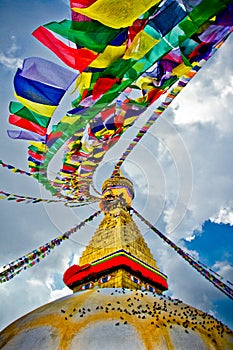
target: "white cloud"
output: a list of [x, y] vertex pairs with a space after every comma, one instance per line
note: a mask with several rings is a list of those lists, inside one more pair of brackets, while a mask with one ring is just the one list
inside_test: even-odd
[[219, 224], [223, 223], [224, 224], [231, 224], [229, 225], [233, 226], [233, 209], [228, 207], [229, 208], [221, 208], [218, 214], [210, 218], [211, 221], [216, 223]]
[[[183, 202], [187, 209], [185, 217], [179, 226], [172, 234], [175, 239], [192, 237], [193, 230], [201, 230], [201, 227], [205, 220], [211, 219], [217, 222], [232, 223], [232, 210], [233, 182], [232, 175], [233, 167], [231, 159], [233, 148], [232, 140], [233, 136], [232, 121], [233, 115], [231, 104], [233, 90], [231, 74], [229, 74], [232, 64], [229, 60], [229, 54], [231, 47], [232, 40], [230, 40], [221, 48], [222, 52], [218, 52], [218, 60], [209, 62], [191, 84], [179, 95], [178, 100], [179, 104], [173, 109], [174, 121], [177, 132], [182, 138], [192, 163], [193, 181], [192, 197], [189, 203]], [[165, 220], [167, 233], [169, 231], [169, 227], [173, 225], [176, 213], [172, 217], [171, 213], [174, 207], [174, 188], [167, 194], [164, 220]], [[181, 159], [179, 166], [179, 174], [181, 174], [180, 189], [185, 188], [190, 178]], [[166, 133], [166, 141], [168, 145], [173, 136], [172, 133]], [[174, 153], [179, 153], [176, 142], [173, 142], [172, 147]], [[162, 129], [157, 124], [157, 133], [162, 132]], [[231, 91], [231, 100], [230, 97], [229, 91]], [[221, 74], [218, 72], [221, 68]], [[169, 112], [167, 116], [169, 119]]]
[[43, 281], [36, 279], [31, 279], [26, 282], [33, 287], [40, 287], [44, 285], [44, 281]]
[[[42, 260], [40, 263], [29, 269], [23, 272], [12, 280], [2, 284], [0, 291], [0, 299], [4, 301], [4, 308], [0, 309], [1, 316], [0, 323], [0, 329], [1, 329], [14, 319], [18, 318], [35, 308], [61, 297], [73, 293], [61, 282], [62, 287], [63, 288], [55, 290], [51, 287], [54, 283], [54, 273], [58, 273], [61, 281], [62, 281], [62, 277], [63, 273], [68, 267], [69, 258], [73, 250], [73, 246], [69, 241], [65, 241], [64, 246], [54, 250], [46, 260]], [[72, 262], [77, 264], [77, 260]]]
[[0, 64], [1, 64], [7, 68], [12, 69], [16, 69], [18, 67], [22, 66], [23, 60], [21, 58], [17, 57], [12, 57], [7, 55], [2, 52], [0, 52]]
[[17, 53], [19, 49], [19, 48], [16, 42], [16, 38], [13, 34], [11, 37], [11, 44], [9, 48], [5, 51], [0, 51], [0, 64], [1, 64], [7, 68], [10, 69], [15, 69], [22, 66], [23, 60], [19, 57], [18, 57]]
[[64, 289], [58, 290], [52, 290], [51, 292], [49, 301], [53, 301], [68, 295], [72, 294], [72, 291], [67, 287], [62, 288]]
[[233, 266], [228, 263], [229, 262], [225, 260], [223, 261], [216, 261], [214, 265], [213, 266], [214, 271], [216, 272], [226, 280], [233, 281]]

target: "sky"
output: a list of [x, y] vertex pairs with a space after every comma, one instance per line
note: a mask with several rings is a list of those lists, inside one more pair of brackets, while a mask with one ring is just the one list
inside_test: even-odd
[[[135, 190], [135, 197], [133, 205], [142, 215], [177, 244], [228, 280], [233, 281], [233, 165], [232, 161], [233, 147], [233, 117], [232, 104], [233, 82], [233, 63], [232, 59], [233, 37], [231, 36], [223, 46], [176, 99], [132, 153], [122, 167], [123, 173], [133, 181]], [[69, 17], [69, 9], [67, 0], [24, 0], [17, 2], [17, 6], [6, 0], [0, 0], [1, 33], [0, 42], [0, 115], [1, 119], [0, 138], [0, 159], [19, 168], [27, 170], [27, 142], [8, 139], [6, 131], [9, 127], [8, 120], [8, 106], [10, 101], [14, 100], [13, 79], [16, 69], [20, 67], [24, 58], [33, 56], [45, 58], [62, 65], [57, 58], [31, 36], [31, 32], [39, 26], [54, 20], [58, 21]], [[71, 292], [62, 282], [63, 273], [70, 264], [78, 264], [78, 259], [101, 220], [99, 217], [52, 252], [49, 256], [34, 267], [25, 271], [0, 287], [0, 330], [31, 310]], [[67, 208], [60, 204], [27, 204], [1, 200], [0, 205], [1, 228], [0, 233], [0, 267], [37, 248], [77, 224], [99, 208], [96, 204], [83, 208], [75, 209]], [[233, 302], [201, 276], [140, 222], [134, 218], [153, 254], [159, 267], [168, 277], [169, 290], [166, 294], [212, 314], [218, 319], [232, 328]], [[136, 125], [126, 132], [120, 142], [110, 150], [97, 170], [94, 177], [95, 186], [100, 190], [102, 181], [110, 175], [116, 162], [134, 135], [152, 112], [148, 110], [138, 121]], [[49, 194], [33, 179], [26, 176], [14, 174], [1, 168], [1, 190], [12, 193], [36, 197], [51, 198]], [[61, 118], [73, 98], [69, 93], [57, 113]]]

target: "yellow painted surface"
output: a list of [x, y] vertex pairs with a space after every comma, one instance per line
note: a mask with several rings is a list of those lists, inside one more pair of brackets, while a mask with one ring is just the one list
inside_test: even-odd
[[[173, 349], [177, 350], [198, 349], [208, 349], [231, 350], [233, 343], [233, 332], [212, 317], [179, 301], [157, 296], [150, 293], [119, 288], [117, 289], [108, 288], [104, 289], [94, 289], [74, 294], [41, 307], [18, 320], [4, 330], [0, 335], [0, 349], [9, 349], [13, 341], [16, 350], [17, 342], [21, 333], [27, 331], [24, 336], [29, 338], [30, 332], [49, 328], [50, 349], [55, 349], [50, 345], [55, 340], [59, 342], [59, 349], [65, 350], [74, 349], [74, 338], [81, 341], [84, 333], [91, 329], [92, 333], [100, 326], [107, 325], [111, 331], [120, 330], [125, 334], [134, 331], [135, 336], [143, 345], [143, 349]], [[96, 333], [96, 349], [107, 349], [101, 345], [102, 338]], [[111, 348], [111, 339], [108, 339], [109, 349]], [[126, 341], [125, 339], [119, 339], [119, 344]], [[46, 344], [44, 343], [42, 348], [46, 348]], [[32, 348], [36, 349], [31, 343]]]

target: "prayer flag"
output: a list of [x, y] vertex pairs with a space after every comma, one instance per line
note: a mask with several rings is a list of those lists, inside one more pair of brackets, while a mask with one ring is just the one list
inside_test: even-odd
[[45, 136], [46, 134], [46, 128], [44, 128], [30, 121], [24, 119], [16, 115], [11, 114], [9, 118], [9, 123], [17, 126], [22, 128], [36, 133], [42, 136]]
[[41, 136], [35, 133], [27, 131], [9, 130], [7, 130], [7, 133], [10, 138], [15, 139], [30, 140], [44, 143], [46, 140], [46, 136]]
[[79, 49], [70, 47], [65, 44], [54, 36], [51, 32], [41, 25], [40, 27], [33, 32], [33, 36], [35, 37], [42, 43], [57, 55], [64, 63], [73, 68], [81, 72], [88, 67], [91, 62], [98, 56], [98, 54], [90, 50], [83, 48]]
[[14, 78], [14, 83], [15, 91], [17, 95], [31, 101], [42, 104], [47, 105], [52, 105], [50, 106], [58, 105], [60, 101], [65, 93], [65, 90], [49, 85], [30, 79], [22, 76], [22, 70], [18, 69], [16, 74]]
[[109, 0], [98, 0], [90, 6], [85, 8], [74, 7], [70, 8], [74, 11], [84, 15], [98, 21], [107, 26], [114, 28], [122, 28], [126, 27], [131, 26], [136, 19], [142, 15], [153, 6], [159, 3], [162, 0], [146, 0], [142, 1], [134, 0], [123, 1]]
[[45, 84], [60, 88], [61, 89], [67, 90], [72, 83], [77, 78], [78, 74], [48, 60], [36, 57], [32, 57], [25, 59], [23, 64], [22, 71], [21, 75], [26, 78], [41, 82]]

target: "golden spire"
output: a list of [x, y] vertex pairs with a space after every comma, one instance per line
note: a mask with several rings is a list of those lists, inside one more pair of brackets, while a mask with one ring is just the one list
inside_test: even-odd
[[[132, 218], [130, 211], [132, 200], [134, 196], [133, 183], [121, 174], [117, 174], [114, 178], [109, 178], [103, 183], [102, 190], [102, 198], [100, 207], [104, 214], [104, 217], [85, 250], [83, 251], [76, 274], [73, 266], [64, 275], [64, 282], [75, 291], [92, 287], [96, 285], [100, 288], [113, 287], [119, 287], [135, 289], [146, 288], [160, 293], [167, 288], [166, 276], [160, 272], [152, 255], [141, 233]], [[66, 278], [72, 270], [72, 279]]]

